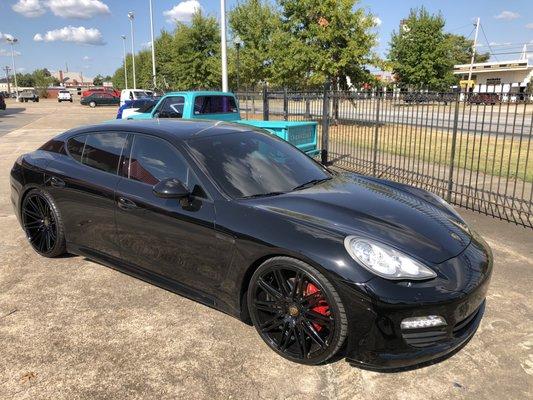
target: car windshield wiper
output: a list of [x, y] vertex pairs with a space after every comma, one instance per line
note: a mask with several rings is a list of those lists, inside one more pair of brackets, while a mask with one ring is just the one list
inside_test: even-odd
[[241, 197], [241, 199], [246, 199], [263, 197], [267, 197], [279, 195], [284, 194], [287, 192], [279, 191], [273, 191], [275, 192], [262, 193]]
[[318, 179], [314, 179], [298, 186], [292, 189], [294, 191], [304, 189], [315, 185], [322, 182], [332, 179], [331, 177], [325, 177], [327, 178]]

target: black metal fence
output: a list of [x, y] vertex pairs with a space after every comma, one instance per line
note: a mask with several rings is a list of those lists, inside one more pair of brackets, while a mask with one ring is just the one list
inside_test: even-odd
[[312, 92], [268, 91], [237, 93], [243, 118], [298, 120], [314, 120], [319, 122], [319, 143], [322, 161], [340, 168], [412, 185], [426, 189], [457, 205], [483, 213], [533, 229], [533, 107], [527, 95], [490, 94], [486, 95], [451, 93], [414, 93], [340, 92], [327, 90]]

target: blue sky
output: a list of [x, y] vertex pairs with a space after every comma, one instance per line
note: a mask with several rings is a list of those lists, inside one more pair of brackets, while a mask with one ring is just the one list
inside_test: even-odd
[[[0, 0], [0, 67], [11, 65], [10, 48], [2, 38], [11, 34], [19, 39], [17, 66], [27, 72], [43, 67], [53, 70], [64, 69], [66, 62], [71, 71], [82, 71], [86, 77], [98, 74], [112, 74], [120, 65], [122, 57], [122, 34], [128, 35], [128, 50], [129, 46], [129, 22], [127, 18], [128, 11], [135, 11], [136, 50], [150, 42], [148, 0]], [[485, 33], [479, 32], [480, 50], [486, 51], [490, 42], [492, 51], [499, 60], [516, 59], [520, 55], [510, 53], [520, 52], [522, 43], [530, 43], [529, 48], [533, 56], [533, 0], [502, 1], [498, 0], [434, 0], [430, 1], [414, 0], [361, 0], [361, 6], [378, 17], [381, 23], [377, 29], [380, 37], [380, 44], [377, 50], [381, 55], [386, 52], [391, 33], [398, 28], [400, 19], [406, 16], [411, 8], [423, 5], [432, 12], [441, 11], [447, 21], [447, 31], [467, 36], [472, 33], [474, 19], [479, 16]], [[162, 29], [173, 30], [172, 18], [186, 20], [198, 2], [194, 0], [153, 0], [156, 34]], [[219, 0], [199, 0], [199, 4], [207, 14], [219, 17]], [[236, 0], [227, 0], [228, 9], [235, 5]]]

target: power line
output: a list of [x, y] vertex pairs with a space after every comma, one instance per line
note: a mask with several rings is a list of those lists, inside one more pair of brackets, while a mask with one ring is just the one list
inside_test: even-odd
[[[493, 51], [485, 33], [484, 29], [482, 24], [480, 24], [481, 30], [486, 42], [489, 49], [492, 54], [493, 52]], [[499, 59], [495, 56], [496, 61], [500, 62], [499, 61]]]

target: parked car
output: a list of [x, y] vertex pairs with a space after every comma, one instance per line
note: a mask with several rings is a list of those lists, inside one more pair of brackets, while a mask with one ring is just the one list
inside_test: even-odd
[[120, 103], [120, 99], [112, 94], [103, 92], [94, 93], [86, 97], [82, 97], [80, 101], [81, 105], [88, 105], [93, 108], [97, 106], [114, 105], [118, 105]]
[[499, 104], [501, 100], [500, 99], [499, 95], [495, 93], [479, 93], [475, 94], [473, 94], [468, 98], [468, 102], [469, 104], [473, 104], [480, 105], [478, 104], [492, 105]]
[[109, 93], [113, 95], [119, 97], [121, 92], [116, 89], [108, 87], [102, 87], [100, 88], [94, 88], [86, 90], [82, 92], [81, 93], [81, 88], [78, 88], [78, 94], [82, 97], [87, 97], [95, 93]]
[[143, 98], [138, 100], [129, 100], [124, 103], [118, 110], [116, 119], [127, 119], [132, 116], [138, 114], [144, 113], [151, 112], [153, 108], [158, 102], [159, 98]]
[[124, 105], [126, 101], [138, 100], [144, 98], [150, 98], [154, 96], [154, 92], [149, 90], [133, 89], [125, 89], [121, 91], [120, 98], [120, 106]]
[[55, 137], [35, 151], [18, 158], [11, 171], [10, 186], [15, 213], [34, 251], [45, 257], [57, 257], [66, 252], [86, 257], [206, 304], [242, 320], [253, 323], [259, 335], [272, 350], [291, 361], [313, 365], [323, 363], [339, 353], [353, 364], [375, 369], [388, 370], [437, 361], [461, 348], [475, 333], [483, 315], [493, 262], [489, 247], [444, 200], [424, 190], [376, 178], [330, 171], [286, 142], [270, 134], [247, 125], [212, 121], [116, 121], [74, 129]]
[[67, 90], [61, 90], [58, 92], [58, 96], [57, 98], [58, 102], [68, 101], [72, 103], [73, 101], [72, 94]]
[[4, 95], [2, 94], [0, 94], [0, 110], [6, 110], [6, 104], [4, 99]]
[[36, 91], [37, 90], [31, 89], [26, 89], [18, 93], [20, 94], [19, 95], [18, 100], [20, 102], [26, 102], [30, 101], [35, 102], [39, 102], [39, 96]]
[[171, 92], [162, 97], [150, 112], [135, 114], [127, 119], [151, 119], [155, 118], [196, 119], [208, 119], [229, 121], [265, 129], [270, 132], [291, 143], [311, 156], [319, 154], [317, 139], [317, 122], [309, 121], [269, 121], [241, 119], [238, 102], [233, 93], [212, 91], [189, 91], [185, 92]]

